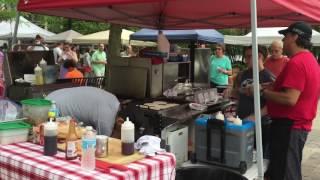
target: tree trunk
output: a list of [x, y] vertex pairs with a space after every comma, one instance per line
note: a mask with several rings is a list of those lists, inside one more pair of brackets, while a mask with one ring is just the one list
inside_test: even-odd
[[114, 57], [118, 57], [120, 56], [121, 44], [121, 40], [122, 26], [115, 24], [111, 24], [110, 29], [109, 37], [108, 50], [108, 64], [111, 65], [113, 64]]
[[118, 57], [120, 56], [121, 44], [121, 40], [122, 26], [115, 24], [110, 24], [110, 29], [108, 47], [108, 55], [107, 53], [108, 59], [107, 57], [108, 63], [105, 74], [106, 74], [105, 79], [106, 77], [105, 84], [105, 89], [108, 89], [108, 80], [110, 79], [110, 75], [109, 70], [113, 63], [116, 58], [114, 57]]

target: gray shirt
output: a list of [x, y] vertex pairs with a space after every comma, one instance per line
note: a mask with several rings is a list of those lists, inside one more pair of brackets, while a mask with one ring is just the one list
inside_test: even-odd
[[120, 103], [116, 97], [112, 94], [104, 90], [98, 88], [92, 87], [75, 87], [73, 88], [68, 88], [57, 90], [51, 93], [47, 97], [47, 99], [54, 100], [62, 116], [70, 116], [74, 117], [79, 121], [84, 123], [84, 125], [91, 125], [96, 129], [98, 134], [110, 136], [112, 132], [115, 123], [115, 119], [118, 112]]
[[[238, 103], [237, 114], [241, 119], [246, 117], [254, 113], [254, 101], [253, 97], [249, 96], [246, 95], [240, 92], [239, 95], [239, 101]], [[239, 87], [245, 87], [249, 85], [252, 85], [253, 81], [253, 74], [252, 70], [246, 70], [241, 73], [239, 73], [238, 78], [239, 78], [237, 83], [241, 86]], [[259, 72], [259, 83], [263, 83], [272, 82], [274, 81], [274, 76], [267, 69], [263, 69], [263, 70]], [[263, 108], [264, 107], [266, 102], [264, 98], [260, 97], [261, 104], [260, 102], [261, 108]]]

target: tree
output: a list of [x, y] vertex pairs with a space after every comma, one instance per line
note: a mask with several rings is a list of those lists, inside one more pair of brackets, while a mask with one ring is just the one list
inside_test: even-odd
[[0, 21], [8, 20], [14, 18], [16, 15], [16, 8], [17, 0], [0, 0]]

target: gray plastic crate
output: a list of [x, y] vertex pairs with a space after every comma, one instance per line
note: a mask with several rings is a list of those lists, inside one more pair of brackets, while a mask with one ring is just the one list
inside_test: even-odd
[[243, 125], [241, 126], [234, 125], [234, 124], [214, 119], [209, 115], [203, 115], [196, 119], [196, 129], [195, 133], [196, 145], [195, 149], [196, 151], [196, 160], [203, 162], [216, 164], [226, 166], [232, 168], [238, 169], [241, 173], [245, 173], [248, 167], [250, 167], [252, 164], [254, 141], [254, 123], [249, 121], [243, 121]]

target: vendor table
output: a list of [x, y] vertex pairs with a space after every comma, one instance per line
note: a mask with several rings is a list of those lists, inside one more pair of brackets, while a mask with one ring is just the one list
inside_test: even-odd
[[162, 153], [152, 157], [147, 157], [141, 160], [136, 161], [127, 165], [128, 169], [127, 171], [121, 171], [116, 169], [110, 168], [110, 173], [106, 173], [101, 171], [95, 170], [91, 171], [85, 170], [80, 167], [80, 160], [66, 161], [64, 152], [58, 152], [58, 154], [52, 157], [43, 155], [43, 147], [29, 142], [25, 142], [23, 143], [19, 143], [7, 145], [0, 145], [0, 179], [5, 180], [9, 179], [24, 180], [42, 180], [47, 179], [70, 180], [80, 179], [91, 180], [95, 179], [112, 180], [116, 179], [127, 180], [152, 180], [173, 180], [175, 177], [175, 158], [173, 154], [169, 153]]

